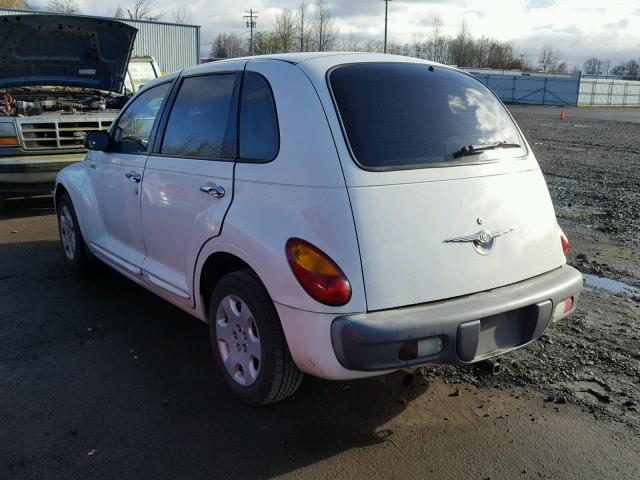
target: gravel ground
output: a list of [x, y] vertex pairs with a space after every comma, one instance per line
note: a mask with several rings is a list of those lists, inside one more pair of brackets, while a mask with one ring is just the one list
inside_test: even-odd
[[[605, 112], [612, 120], [603, 120], [604, 112], [582, 112], [579, 119], [569, 111], [565, 120], [559, 120], [557, 108], [536, 108], [511, 107], [512, 112], [528, 139], [545, 175], [560, 223], [571, 243], [568, 261], [582, 272], [625, 282], [631, 287], [640, 287], [640, 123], [616, 121], [616, 110]], [[537, 393], [544, 401], [556, 404], [573, 403], [601, 420], [621, 422], [640, 432], [640, 288], [620, 293], [587, 286], [573, 315], [559, 322], [537, 342], [503, 357], [501, 361], [501, 373], [495, 376], [487, 375], [477, 368], [436, 367], [424, 369], [424, 375], [453, 383], [462, 382], [484, 387], [507, 388], [518, 386]], [[625, 108], [619, 118], [626, 118], [633, 113], [640, 120], [640, 111], [632, 112]]]

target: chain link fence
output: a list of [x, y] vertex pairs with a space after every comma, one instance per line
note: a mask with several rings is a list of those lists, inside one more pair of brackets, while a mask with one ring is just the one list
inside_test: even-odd
[[578, 101], [578, 106], [617, 106], [640, 107], [640, 81], [588, 78], [582, 78], [580, 82]]
[[577, 105], [578, 97], [580, 81], [579, 77], [556, 77], [548, 76], [510, 75], [474, 73], [474, 76], [488, 87], [504, 102], [543, 105]]

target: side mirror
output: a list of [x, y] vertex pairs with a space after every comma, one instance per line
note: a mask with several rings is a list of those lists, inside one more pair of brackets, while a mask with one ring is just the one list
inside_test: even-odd
[[87, 134], [84, 138], [84, 145], [87, 149], [91, 150], [102, 151], [108, 149], [111, 143], [111, 137], [107, 131], [95, 131]]

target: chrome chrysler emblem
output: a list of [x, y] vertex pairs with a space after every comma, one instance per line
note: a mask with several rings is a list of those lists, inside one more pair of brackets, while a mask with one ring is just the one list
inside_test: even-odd
[[471, 242], [477, 253], [484, 255], [490, 254], [495, 244], [495, 239], [500, 236], [507, 234], [514, 230], [514, 228], [507, 228], [509, 229], [483, 230], [471, 235], [462, 236], [449, 238], [444, 240], [445, 243], [462, 243]]
[[74, 133], [73, 131], [73, 136], [76, 137], [81, 138], [79, 137], [84, 137], [86, 136], [86, 132], [82, 131], [75, 131]]

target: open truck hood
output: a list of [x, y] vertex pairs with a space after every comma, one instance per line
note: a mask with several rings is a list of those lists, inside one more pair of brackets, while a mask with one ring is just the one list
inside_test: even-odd
[[108, 91], [121, 92], [137, 29], [118, 21], [80, 16], [28, 14], [30, 15], [0, 16], [0, 88], [27, 86], [64, 86], [85, 87]]

